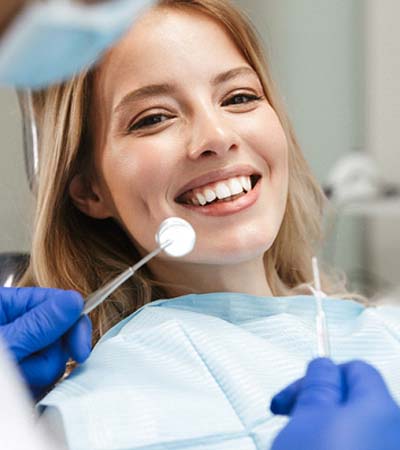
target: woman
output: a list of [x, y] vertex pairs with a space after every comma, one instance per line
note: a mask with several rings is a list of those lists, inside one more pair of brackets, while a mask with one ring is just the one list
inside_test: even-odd
[[[33, 244], [31, 265], [23, 283], [76, 289], [86, 296], [140, 257], [145, 245], [131, 240], [132, 230], [128, 230], [106, 212], [89, 212], [81, 200], [83, 194], [90, 203], [90, 187], [99, 166], [100, 147], [104, 146], [105, 132], [110, 133], [111, 119], [102, 112], [105, 106], [101, 82], [105, 75], [101, 69], [118, 52], [114, 49], [94, 72], [81, 75], [71, 82], [36, 94], [36, 102], [41, 134], [42, 161]], [[320, 239], [320, 222], [324, 198], [301, 153], [288, 120], [276, 97], [275, 90], [256, 37], [246, 22], [232, 7], [224, 2], [164, 2], [159, 3], [163, 8], [188, 9], [217, 17], [226, 28], [231, 28], [230, 36], [242, 57], [238, 64], [253, 69], [239, 75], [254, 79], [260, 99], [237, 97], [242, 106], [230, 106], [231, 116], [240, 122], [245, 131], [250, 131], [248, 121], [253, 126], [254, 107], [262, 106], [263, 116], [257, 130], [262, 139], [279, 139], [274, 145], [275, 158], [279, 164], [279, 178], [274, 194], [274, 207], [268, 206], [276, 217], [272, 225], [266, 213], [263, 219], [268, 222], [260, 238], [262, 245], [254, 244], [259, 255], [257, 275], [261, 274], [260, 294], [286, 295], [296, 292], [298, 286], [312, 279], [311, 258]], [[153, 299], [166, 295], [165, 285], [147, 269], [135, 277], [114, 295], [114, 301], [105, 304], [91, 317], [100, 336], [110, 324], [110, 317], [119, 318]], [[142, 142], [150, 146], [156, 167], [136, 169], [147, 180], [151, 179], [153, 187], [163, 169], [158, 163], [163, 146], [172, 145], [162, 137], [162, 148], [155, 133], [151, 139], [140, 139], [139, 130], [134, 130], [129, 134], [129, 123], [123, 133], [114, 131], [113, 138], [124, 138], [144, 153], [148, 153]], [[177, 172], [172, 175], [179, 178], [176, 183], [181, 188], [181, 181], [226, 166], [241, 163], [245, 158], [237, 154], [236, 145], [233, 141], [233, 158], [207, 162], [200, 170], [184, 167], [177, 171], [178, 160], [170, 163]], [[147, 250], [154, 247], [153, 236], [160, 221], [172, 213], [193, 220], [188, 208], [174, 203], [174, 208], [159, 215], [147, 238]], [[128, 76], [134, 68], [136, 76], [141, 69], [146, 80], [149, 72], [140, 60], [135, 68], [122, 54], [122, 61], [117, 61], [113, 71], [120, 73], [122, 68]], [[213, 244], [226, 241], [228, 217], [223, 226], [206, 230], [207, 240], [213, 235]], [[230, 241], [248, 250], [250, 238], [235, 225]], [[207, 130], [198, 129], [199, 136], [189, 136], [193, 141], [190, 147], [206, 146]], [[322, 289], [331, 294], [339, 294], [343, 289], [324, 276]], [[144, 213], [139, 214], [130, 204], [128, 212], [147, 226]], [[184, 146], [186, 137], [179, 131], [171, 148], [176, 149], [176, 142]], [[178, 80], [186, 75], [178, 72], [173, 80]], [[168, 60], [164, 58], [165, 70], [170, 71]], [[161, 50], [155, 57], [161, 66]], [[217, 151], [211, 150], [204, 155], [218, 155]], [[254, 95], [253, 88], [242, 93]], [[99, 120], [103, 120], [104, 130], [100, 130]], [[181, 81], [190, 87], [191, 79]], [[164, 116], [148, 120], [165, 120], [165, 111]], [[177, 54], [179, 69], [183, 63]], [[141, 164], [144, 156], [136, 154]], [[267, 160], [261, 169], [266, 173]], [[212, 61], [210, 70], [217, 72]], [[222, 129], [216, 123], [216, 134]], [[199, 234], [199, 243], [206, 244]], [[197, 234], [201, 231], [195, 222]], [[179, 276], [179, 285], [185, 277]], [[189, 132], [196, 131], [188, 125]], [[208, 291], [213, 291], [208, 281]], [[265, 266], [260, 268], [262, 258]], [[224, 238], [217, 236], [217, 230]], [[241, 282], [239, 292], [244, 288]], [[259, 218], [265, 214], [255, 214]], [[152, 71], [157, 74], [153, 64]], [[249, 276], [254, 277], [252, 269]]]
[[[71, 448], [266, 448], [283, 423], [266, 412], [272, 394], [299, 375], [315, 349], [313, 297], [295, 295], [308, 292], [306, 284], [312, 280], [311, 259], [320, 237], [320, 221], [324, 199], [304, 160], [287, 119], [277, 99], [258, 41], [244, 18], [230, 4], [220, 0], [182, 1], [160, 0], [92, 72], [37, 95], [36, 106], [40, 120], [42, 159], [31, 265], [23, 283], [74, 289], [86, 296], [154, 248], [154, 235], [162, 219], [177, 215], [191, 222], [198, 236], [194, 252], [178, 260], [161, 254], [91, 316], [99, 338], [118, 320], [148, 305], [107, 332], [88, 361], [43, 400], [46, 418], [63, 426], [64, 438]], [[336, 358], [365, 357], [382, 366], [388, 361], [377, 350], [397, 345], [397, 333], [370, 337], [371, 321], [377, 330], [398, 319], [392, 310], [374, 318], [355, 302], [330, 301], [326, 306], [333, 331], [332, 346]], [[343, 295], [343, 289], [324, 274], [321, 286], [328, 295]], [[392, 359], [390, 369], [400, 364], [400, 359]]]

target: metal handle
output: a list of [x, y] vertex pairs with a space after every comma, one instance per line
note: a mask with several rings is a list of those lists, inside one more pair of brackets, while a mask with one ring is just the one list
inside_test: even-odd
[[137, 270], [162, 251], [169, 245], [173, 242], [171, 241], [167, 241], [159, 247], [154, 250], [143, 258], [137, 263], [133, 266], [129, 268], [115, 278], [99, 289], [87, 297], [85, 302], [85, 306], [82, 314], [88, 314], [99, 305], [107, 298], [120, 286], [134, 274]]

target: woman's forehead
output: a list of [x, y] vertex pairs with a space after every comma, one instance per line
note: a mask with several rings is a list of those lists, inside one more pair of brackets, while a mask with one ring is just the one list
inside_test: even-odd
[[104, 59], [98, 70], [97, 83], [101, 83], [101, 90], [113, 98], [120, 97], [124, 92], [133, 88], [138, 88], [145, 84], [156, 84], [165, 81], [185, 82], [188, 78], [211, 77], [215, 74], [246, 62], [225, 30], [218, 22], [201, 13], [186, 11], [179, 11], [172, 9], [156, 8], [147, 12], [135, 25], [119, 43]]

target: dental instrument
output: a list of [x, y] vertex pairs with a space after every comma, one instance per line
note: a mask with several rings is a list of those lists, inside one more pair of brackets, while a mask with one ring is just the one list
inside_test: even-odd
[[158, 247], [134, 265], [129, 268], [105, 285], [87, 297], [84, 309], [82, 314], [88, 314], [99, 305], [121, 285], [127, 280], [142, 266], [162, 251], [173, 257], [181, 257], [191, 252], [194, 247], [196, 239], [196, 234], [192, 226], [186, 220], [176, 217], [171, 217], [164, 220], [161, 224], [155, 236]]
[[325, 295], [321, 290], [321, 286], [317, 258], [313, 256], [312, 261], [312, 265], [314, 281], [314, 288], [311, 286], [309, 286], [315, 298], [317, 310], [316, 315], [317, 346], [317, 355], [320, 357], [330, 357], [330, 350], [328, 330], [326, 320], [326, 318], [322, 303], [322, 297], [325, 297]]

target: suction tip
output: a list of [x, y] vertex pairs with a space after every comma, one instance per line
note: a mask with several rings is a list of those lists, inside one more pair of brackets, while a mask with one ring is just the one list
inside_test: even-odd
[[174, 257], [180, 257], [184, 256], [192, 251], [194, 247], [196, 239], [196, 234], [192, 226], [185, 220], [178, 217], [170, 217], [162, 222], [156, 235], [156, 241], [161, 246], [165, 245], [169, 240], [171, 242], [164, 249], [165, 253]]

